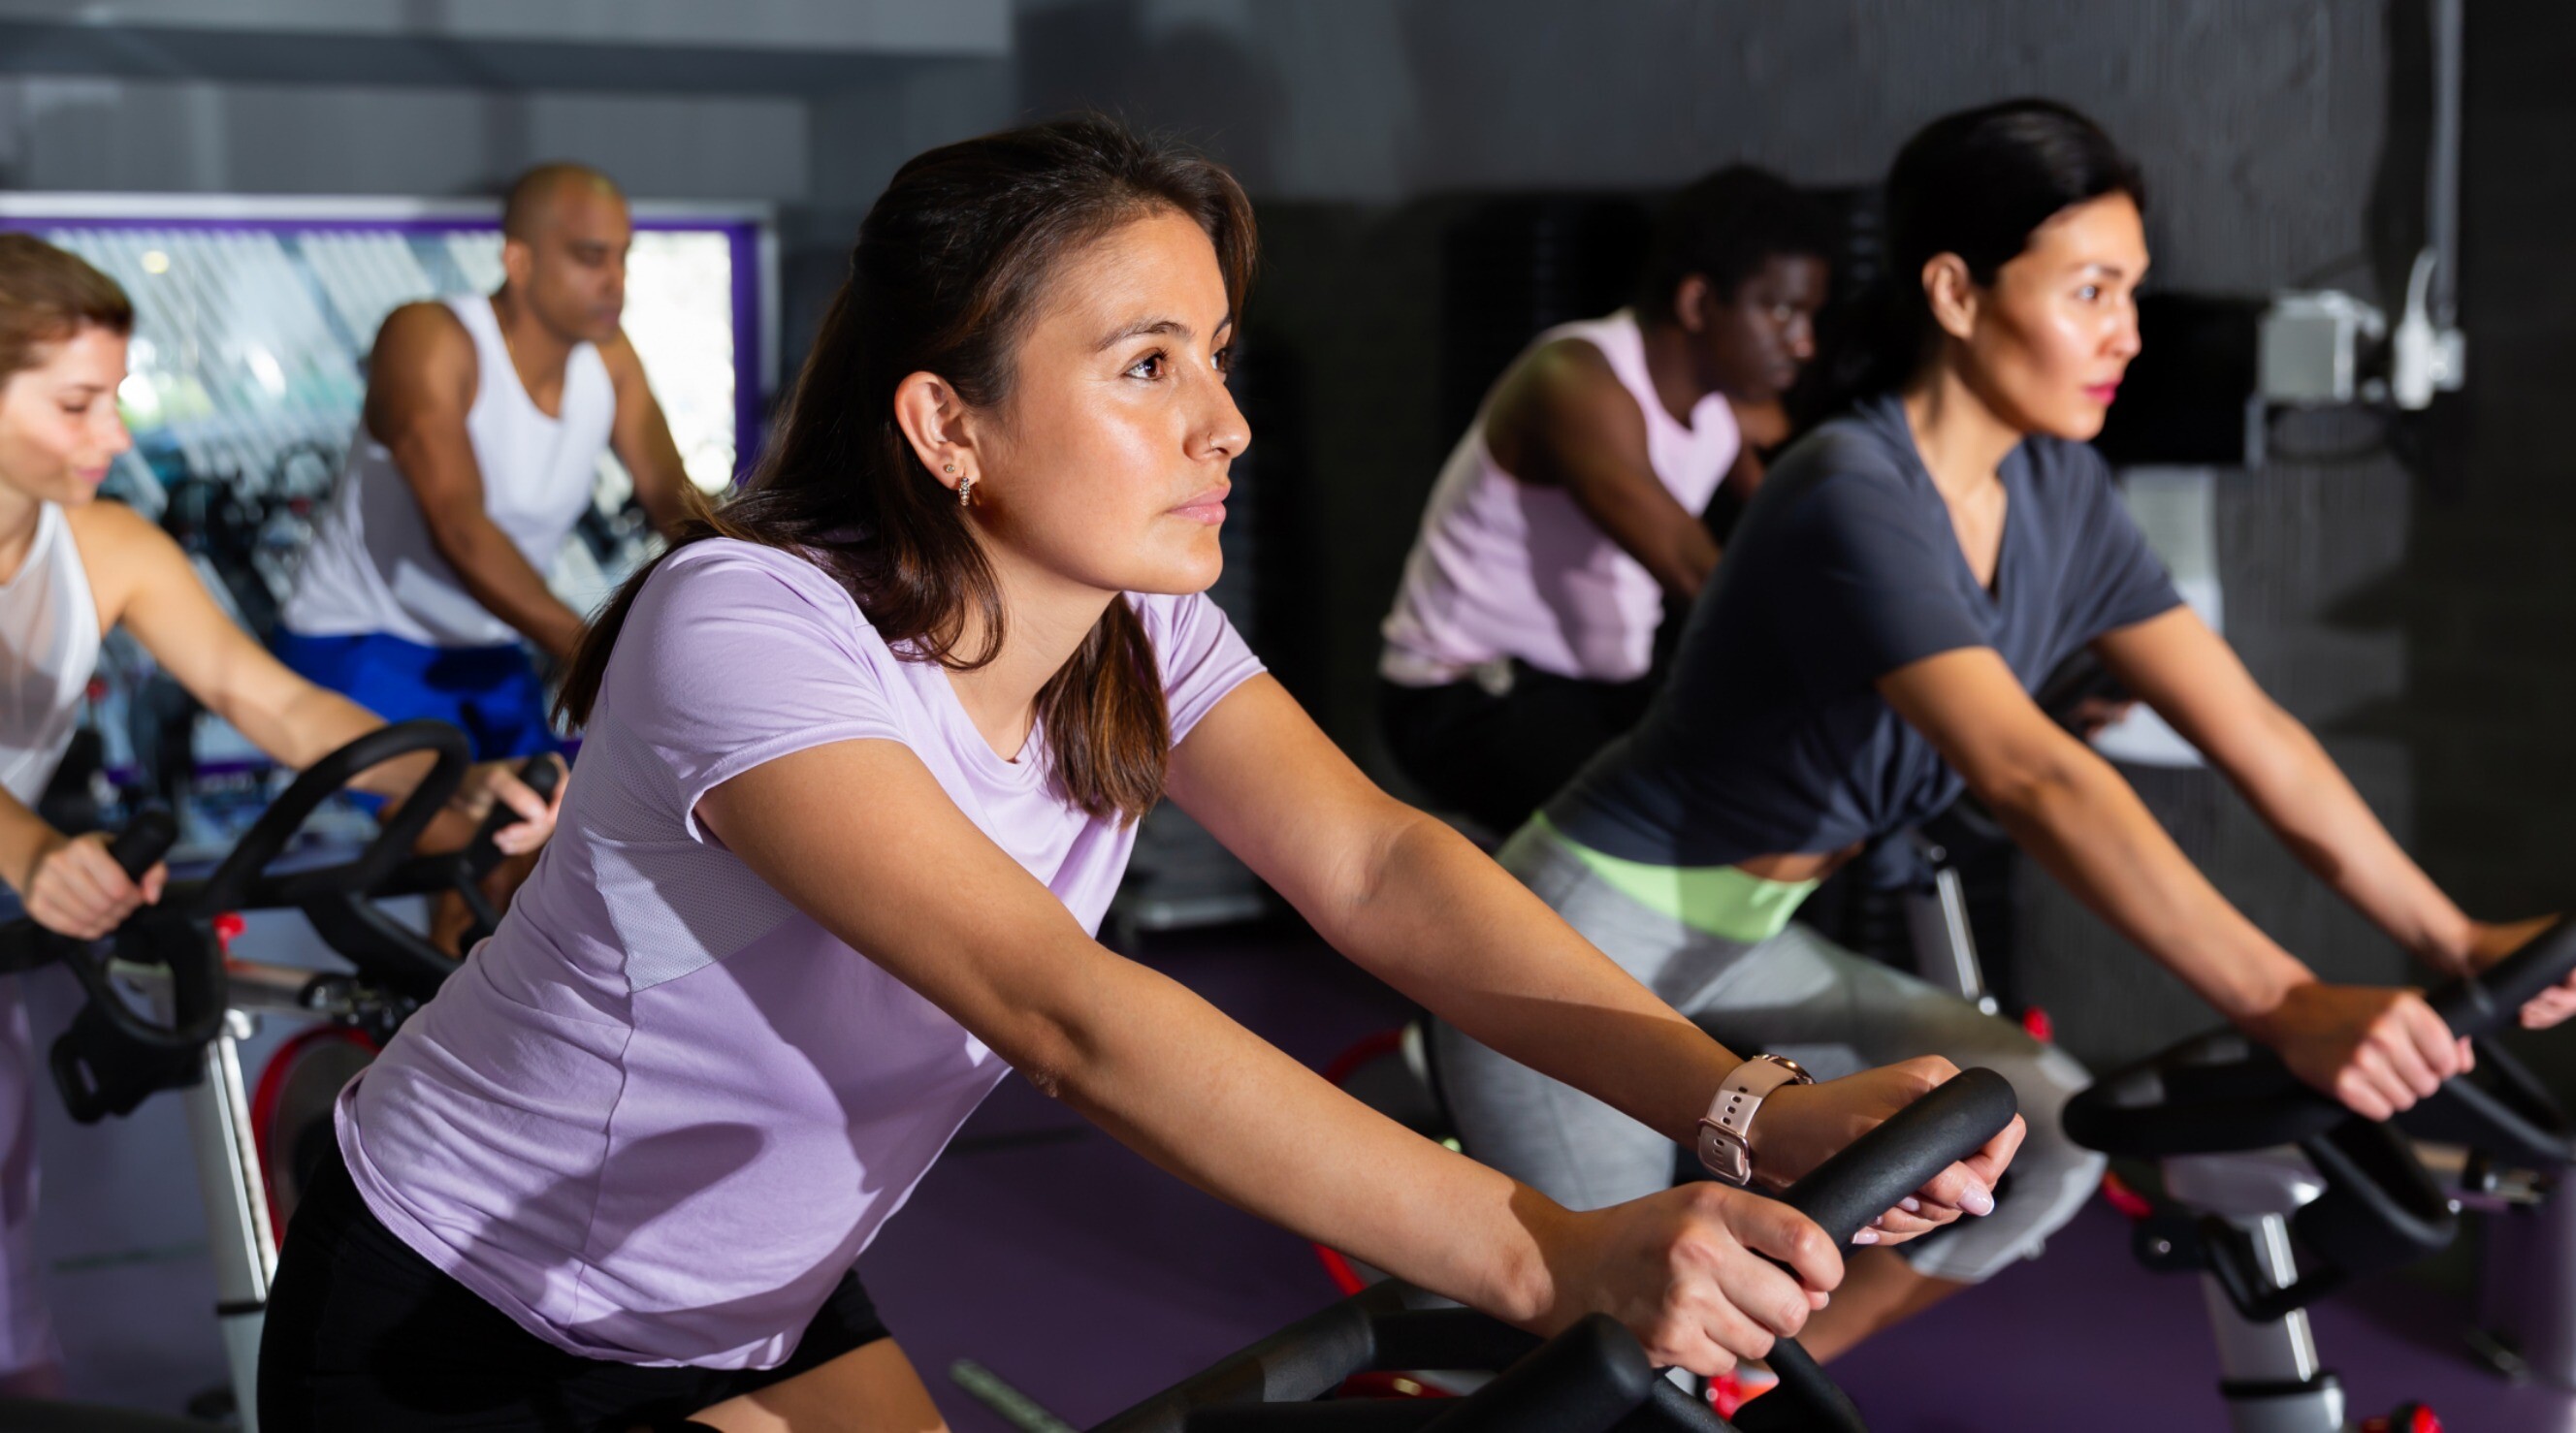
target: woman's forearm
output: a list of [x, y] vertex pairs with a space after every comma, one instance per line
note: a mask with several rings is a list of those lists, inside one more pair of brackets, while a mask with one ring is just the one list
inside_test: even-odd
[[2470, 952], [2472, 922], [2399, 846], [2347, 777], [2305, 725], [2274, 706], [2249, 754], [2228, 749], [2221, 758], [2227, 775], [2300, 862], [2420, 960], [2441, 970], [2458, 970]]
[[[300, 771], [357, 738], [386, 725], [384, 719], [337, 692], [298, 680], [279, 702], [243, 712], [240, 717], [226, 716], [257, 746], [284, 765]], [[386, 762], [360, 773], [351, 787], [376, 795], [398, 798], [410, 792], [428, 772], [435, 759], [422, 753]]]
[[[273, 709], [259, 713], [247, 722], [238, 722], [246, 736], [279, 761], [299, 771], [360, 736], [386, 724], [383, 719], [343, 695], [320, 686], [298, 682], [299, 688]], [[375, 782], [361, 782], [363, 789], [382, 791], [388, 789]], [[420, 774], [414, 771], [399, 789], [407, 790]]]
[[1091, 976], [1039, 997], [1056, 1012], [1044, 1025], [1057, 1033], [1031, 1042], [1038, 1053], [1023, 1073], [1163, 1168], [1237, 1207], [1443, 1294], [1515, 1321], [1532, 1320], [1555, 1302], [1540, 1244], [1545, 1225], [1564, 1211], [1515, 1181], [1432, 1143], [1358, 1103], [1165, 976], [1122, 959], [1092, 964]]
[[1325, 938], [1362, 966], [1482, 1044], [1588, 1093], [1677, 1141], [1689, 1142], [1719, 1085], [1742, 1061], [1566, 926], [1544, 903], [1465, 839], [1436, 820], [1391, 803], [1390, 826], [1366, 855], [1351, 897], [1333, 909], [1304, 912]]
[[2023, 848], [2102, 919], [2164, 964], [2230, 1019], [2243, 1025], [2276, 1007], [2292, 987], [2314, 981], [2315, 975], [2234, 908], [2182, 853], [2124, 780], [2101, 758], [2071, 744], [2072, 758], [2014, 788], [1979, 793]]

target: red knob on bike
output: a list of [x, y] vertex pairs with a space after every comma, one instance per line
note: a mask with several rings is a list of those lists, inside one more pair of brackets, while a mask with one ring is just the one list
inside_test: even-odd
[[213, 920], [213, 932], [223, 953], [228, 956], [231, 944], [246, 932], [246, 920], [240, 913], [227, 911], [218, 914]]

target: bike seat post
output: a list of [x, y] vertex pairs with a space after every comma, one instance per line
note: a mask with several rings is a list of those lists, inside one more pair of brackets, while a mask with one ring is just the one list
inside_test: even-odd
[[[2271, 1321], [2247, 1318], [2215, 1274], [2204, 1270], [2199, 1277], [2220, 1365], [2221, 1389], [2234, 1433], [2339, 1433], [2344, 1426], [2344, 1393], [2335, 1375], [2324, 1369], [2307, 1312], [2299, 1308]], [[2287, 1288], [2300, 1278], [2287, 1221], [2291, 1213], [2321, 1195], [2325, 1186], [2304, 1157], [2287, 1148], [2238, 1154], [2178, 1156], [2163, 1161], [2167, 1188], [2173, 1199], [2242, 1231], [2251, 1242], [2258, 1267], [2275, 1288]]]

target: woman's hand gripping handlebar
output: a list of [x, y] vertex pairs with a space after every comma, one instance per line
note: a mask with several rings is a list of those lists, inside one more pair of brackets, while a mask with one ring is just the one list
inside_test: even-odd
[[1579, 1213], [1549, 1209], [1540, 1235], [1555, 1298], [1531, 1327], [1553, 1333], [1591, 1310], [1607, 1313], [1635, 1335], [1654, 1362], [1714, 1377], [1742, 1358], [1764, 1358], [1799, 1331], [1843, 1276], [1840, 1248], [1919, 1191], [1972, 1177], [1956, 1166], [1994, 1151], [2018, 1120], [2009, 1084], [1992, 1072], [1972, 1071], [1940, 1083], [1820, 1163], [1776, 1200], [1719, 1183], [1691, 1184], [1610, 1208]]
[[[156, 851], [152, 859], [130, 867], [122, 857], [137, 847], [119, 853], [105, 832], [72, 836], [54, 834], [39, 849], [28, 870], [16, 880], [27, 916], [46, 929], [81, 940], [95, 940], [110, 934], [141, 906], [159, 901], [168, 877]], [[144, 830], [140, 820], [125, 833], [133, 838]]]

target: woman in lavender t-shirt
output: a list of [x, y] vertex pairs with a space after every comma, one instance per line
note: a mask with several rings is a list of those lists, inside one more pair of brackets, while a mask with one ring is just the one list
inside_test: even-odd
[[[1840, 1257], [1801, 1216], [1731, 1186], [1703, 1185], [1575, 1214], [1366, 1110], [1167, 979], [1093, 941], [1142, 812], [1166, 790], [1353, 958], [1465, 1030], [1684, 1141], [1741, 1061], [1620, 971], [1467, 842], [1375, 791], [1265, 674], [1209, 601], [1230, 462], [1249, 440], [1223, 377], [1253, 247], [1248, 203], [1223, 170], [1088, 120], [975, 139], [912, 160], [872, 210], [762, 476], [623, 590], [589, 634], [565, 686], [587, 742], [555, 839], [503, 924], [340, 1100], [338, 1153], [292, 1225], [266, 1328], [260, 1406], [266, 1428], [935, 1428], [939, 1415], [850, 1270], [978, 1101], [1012, 1068], [1173, 1171], [1251, 1211], [1534, 1330], [1610, 1311], [1661, 1361], [1712, 1374], [1798, 1327], [1840, 1277]], [[1937, 1059], [1775, 1092], [1750, 1135], [1756, 1175], [1792, 1179], [1949, 1072]], [[2020, 1138], [2018, 1126], [1880, 1221], [1890, 1241], [1977, 1209]]]

